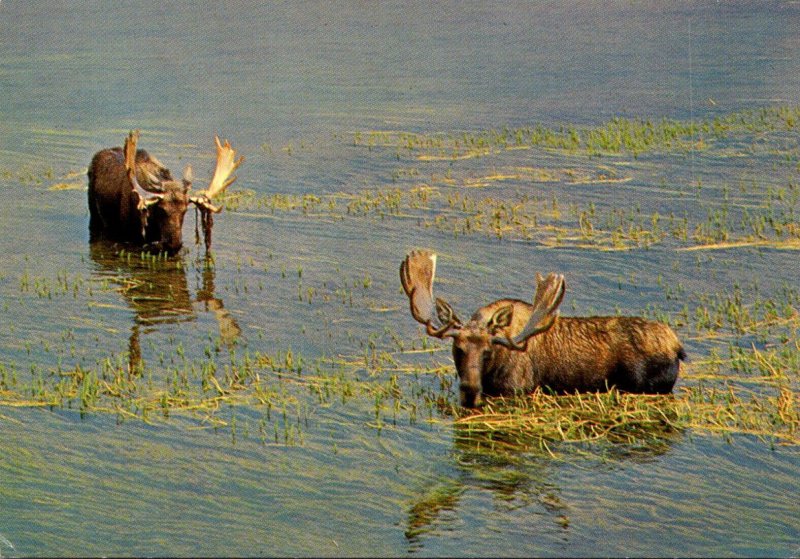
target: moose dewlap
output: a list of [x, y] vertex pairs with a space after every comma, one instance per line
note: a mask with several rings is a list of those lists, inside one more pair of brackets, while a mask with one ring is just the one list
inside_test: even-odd
[[666, 324], [637, 317], [614, 316], [600, 317], [560, 317], [558, 309], [565, 292], [564, 276], [551, 273], [544, 279], [537, 273], [537, 288], [532, 305], [518, 299], [502, 299], [478, 309], [466, 323], [462, 322], [447, 302], [432, 295], [437, 255], [429, 251], [413, 250], [403, 261], [400, 268], [401, 283], [409, 299], [412, 317], [424, 325], [429, 336], [453, 339], [453, 357], [458, 374], [461, 406], [473, 407], [480, 403], [481, 395], [498, 396], [532, 391], [541, 386], [559, 392], [581, 392], [604, 391], [612, 387], [632, 393], [669, 393], [675, 384], [685, 352], [675, 333]]

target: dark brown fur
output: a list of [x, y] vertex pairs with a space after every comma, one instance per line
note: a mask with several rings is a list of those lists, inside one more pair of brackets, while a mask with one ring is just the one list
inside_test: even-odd
[[[140, 149], [136, 151], [136, 176], [142, 188], [165, 195], [163, 199], [146, 210], [146, 221], [137, 206], [138, 198], [134, 192], [126, 171], [123, 148], [115, 147], [100, 151], [93, 157], [88, 172], [88, 202], [90, 214], [90, 239], [94, 241], [101, 238], [144, 246], [173, 253], [182, 247], [182, 224], [189, 202], [188, 196], [189, 182], [173, 180], [171, 172], [144, 150]], [[160, 190], [155, 190], [150, 183], [148, 173], [160, 181]], [[143, 223], [147, 224], [143, 235]]]
[[672, 329], [665, 324], [636, 317], [558, 317], [549, 329], [530, 338], [524, 351], [516, 351], [497, 344], [488, 343], [486, 324], [497, 310], [508, 305], [514, 306], [511, 324], [504, 329], [496, 331], [496, 335], [513, 335], [526, 325], [533, 310], [533, 306], [520, 300], [502, 299], [479, 309], [453, 340], [453, 353], [460, 380], [463, 405], [474, 406], [482, 393], [493, 396], [529, 392], [538, 387], [545, 387], [556, 392], [573, 392], [604, 391], [613, 386], [622, 391], [638, 393], [670, 393], [679, 373], [679, 362], [687, 356]]

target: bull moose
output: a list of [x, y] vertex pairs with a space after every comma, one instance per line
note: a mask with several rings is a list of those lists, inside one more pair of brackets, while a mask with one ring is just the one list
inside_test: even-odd
[[[541, 386], [559, 393], [604, 391], [614, 387], [621, 391], [636, 393], [669, 393], [675, 384], [685, 352], [675, 333], [665, 324], [638, 317], [616, 316], [584, 317], [559, 317], [558, 309], [565, 292], [564, 276], [552, 273], [545, 278], [537, 273], [537, 288], [532, 305], [518, 299], [501, 299], [478, 309], [466, 324], [461, 321], [447, 302], [432, 295], [437, 254], [422, 250], [414, 250], [406, 256], [400, 267], [401, 284], [408, 297], [413, 318], [425, 326], [428, 335], [441, 339], [453, 338], [452, 352], [459, 379], [460, 402], [463, 407], [475, 407], [481, 400], [481, 395], [496, 396], [529, 392]], [[434, 313], [439, 325], [434, 326]]]
[[169, 170], [147, 152], [137, 148], [139, 132], [129, 133], [122, 148], [118, 147], [101, 150], [94, 155], [88, 170], [88, 202], [90, 214], [90, 239], [94, 241], [101, 238], [140, 245], [150, 250], [176, 253], [182, 247], [182, 227], [185, 214], [190, 204], [194, 204], [202, 216], [206, 250], [210, 247], [214, 213], [222, 210], [211, 201], [237, 179], [232, 174], [245, 158], [236, 159], [236, 154], [227, 140], [223, 145], [215, 136], [217, 152], [216, 167], [208, 189], [194, 193], [190, 192], [192, 180], [191, 166], [186, 166], [182, 180], [174, 180]]

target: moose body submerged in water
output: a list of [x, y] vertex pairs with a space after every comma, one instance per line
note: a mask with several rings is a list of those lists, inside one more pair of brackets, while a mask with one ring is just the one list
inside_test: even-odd
[[[502, 299], [478, 309], [467, 323], [462, 323], [444, 300], [432, 297], [437, 255], [428, 251], [414, 250], [404, 260], [400, 268], [401, 284], [409, 298], [411, 315], [426, 328], [427, 334], [439, 338], [453, 338], [453, 356], [460, 381], [459, 385], [461, 405], [474, 408], [480, 401], [481, 395], [498, 396], [532, 391], [541, 386], [560, 393], [604, 391], [614, 386], [621, 391], [637, 393], [669, 393], [675, 384], [685, 352], [675, 333], [665, 324], [636, 317], [615, 316], [601, 317], [559, 317], [558, 309], [565, 292], [564, 276], [550, 273], [545, 279], [537, 273], [537, 288], [533, 304], [514, 299]], [[434, 313], [440, 324], [434, 327]]]
[[92, 241], [102, 238], [139, 245], [156, 251], [177, 252], [182, 247], [182, 227], [185, 214], [190, 204], [194, 204], [202, 214], [206, 249], [210, 246], [213, 215], [222, 209], [212, 203], [212, 199], [225, 190], [236, 178], [232, 173], [243, 162], [243, 156], [236, 160], [236, 154], [227, 141], [222, 145], [216, 136], [217, 154], [216, 168], [207, 190], [191, 193], [192, 173], [187, 165], [182, 180], [174, 180], [169, 170], [144, 150], [137, 150], [138, 131], [129, 134], [123, 147], [104, 149], [95, 154], [88, 169], [88, 200], [90, 215], [90, 237]]

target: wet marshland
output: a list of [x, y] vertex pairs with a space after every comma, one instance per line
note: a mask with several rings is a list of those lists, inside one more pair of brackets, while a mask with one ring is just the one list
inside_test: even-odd
[[[0, 503], [0, 555], [30, 555], [748, 555], [793, 556], [800, 545], [797, 480], [800, 437], [800, 291], [796, 265], [800, 239], [800, 111], [796, 6], [778, 3], [657, 5], [620, 3], [604, 8], [492, 4], [381, 5], [369, 13], [352, 5], [241, 4], [225, 7], [123, 5], [2, 2], [0, 6], [0, 191]], [[612, 394], [496, 400], [474, 414], [460, 411], [449, 346], [427, 337], [410, 316], [397, 271], [404, 254], [416, 246], [439, 253], [436, 288], [462, 316], [500, 296], [531, 298], [536, 271], [566, 274], [565, 315], [642, 314], [671, 323], [691, 356], [670, 398]], [[195, 215], [186, 214], [183, 254], [169, 258], [102, 242], [89, 246], [85, 171], [94, 151], [118, 144], [131, 128], [141, 129], [140, 144], [177, 173], [192, 162], [199, 185], [212, 173], [215, 132], [247, 157], [215, 223], [211, 255], [194, 243]]]

